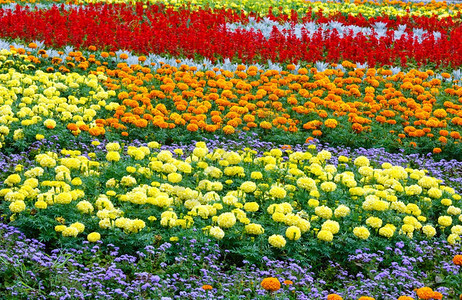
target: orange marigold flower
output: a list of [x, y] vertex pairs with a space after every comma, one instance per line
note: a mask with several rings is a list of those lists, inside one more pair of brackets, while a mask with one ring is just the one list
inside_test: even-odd
[[440, 293], [435, 291], [433, 294], [433, 299], [436, 299], [441, 300], [443, 297], [444, 296]]
[[274, 277], [268, 277], [264, 279], [263, 279], [261, 283], [261, 286], [266, 290], [271, 292], [279, 290], [281, 287], [281, 285], [278, 279]]
[[338, 121], [334, 119], [327, 119], [326, 121], [325, 119], [324, 125], [329, 128], [336, 128], [338, 124]]
[[361, 296], [361, 297], [357, 299], [359, 300], [375, 300], [375, 298], [367, 296]]
[[93, 45], [89, 46], [88, 50], [89, 49], [91, 51], [96, 51], [97, 47], [96, 49], [96, 46]]
[[146, 127], [148, 123], [147, 120], [144, 119], [140, 119], [136, 121], [135, 124], [137, 127], [142, 128]]
[[120, 100], [127, 99], [129, 96], [127, 92], [122, 92], [118, 94], [118, 97]]
[[270, 122], [264, 121], [260, 123], [260, 127], [264, 129], [270, 129], [272, 128], [272, 124]]
[[447, 116], [447, 112], [443, 109], [436, 109], [433, 113], [433, 115], [437, 117], [438, 118], [445, 118]]
[[230, 125], [227, 125], [223, 127], [223, 132], [226, 134], [233, 134], [235, 131], [234, 127]]
[[186, 128], [187, 130], [192, 132], [196, 132], [198, 129], [199, 128], [197, 124], [188, 124]]
[[433, 153], [438, 154], [436, 153], [441, 153], [442, 151], [442, 149], [437, 147], [433, 149]]
[[416, 290], [416, 293], [418, 297], [424, 300], [428, 300], [433, 298], [434, 294], [434, 291], [429, 287], [423, 287]]
[[343, 299], [340, 295], [334, 294], [330, 294], [327, 296], [327, 300], [343, 300]]
[[451, 137], [455, 139], [461, 139], [461, 137], [460, 133], [456, 131], [452, 131], [450, 134], [450, 138]]
[[123, 59], [127, 59], [128, 57], [128, 55], [124, 53], [122, 53], [121, 55], [120, 53], [120, 58]]
[[401, 296], [396, 300], [413, 300], [415, 299], [409, 296]]
[[292, 285], [293, 283], [293, 281], [289, 280], [285, 280], [282, 282], [286, 285]]
[[445, 136], [440, 136], [438, 139], [441, 143], [446, 144], [447, 142], [447, 138], [443, 137]]
[[203, 291], [204, 290], [211, 290], [214, 288], [210, 285], [206, 285], [208, 284], [202, 286]]
[[453, 259], [453, 263], [456, 265], [461, 265], [462, 267], [462, 255], [455, 255]]
[[74, 131], [78, 130], [78, 126], [74, 123], [70, 123], [67, 125], [67, 129], [72, 130], [70, 131]]
[[317, 136], [321, 136], [322, 135], [322, 131], [318, 130], [314, 130], [312, 133], [312, 135]]
[[353, 123], [352, 126], [353, 131], [356, 133], [360, 133], [364, 129], [362, 125], [358, 123]]

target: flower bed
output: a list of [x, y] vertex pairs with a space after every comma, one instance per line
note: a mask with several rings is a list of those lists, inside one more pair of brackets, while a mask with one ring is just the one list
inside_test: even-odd
[[90, 3], [0, 5], [0, 74], [0, 167], [0, 206], [2, 247], [0, 251], [0, 295], [8, 297], [44, 298], [123, 298], [312, 299], [456, 299], [462, 292], [460, 244], [462, 232], [461, 176], [461, 74], [459, 5], [446, 4], [281, 2], [278, 9], [251, 1], [240, 2], [197, 2], [189, 3]]

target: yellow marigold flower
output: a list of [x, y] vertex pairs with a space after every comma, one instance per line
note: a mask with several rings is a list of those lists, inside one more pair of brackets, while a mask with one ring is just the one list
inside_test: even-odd
[[71, 223], [70, 227], [73, 227], [77, 229], [78, 231], [78, 233], [82, 233], [85, 229], [85, 225], [79, 222], [76, 222], [72, 224]]
[[213, 237], [218, 240], [221, 240], [225, 235], [224, 231], [219, 227], [217, 226], [212, 226], [209, 231], [209, 235]]
[[309, 221], [301, 218], [299, 218], [296, 225], [301, 231], [303, 233], [307, 232], [311, 227], [311, 225]]
[[62, 225], [56, 225], [55, 227], [55, 231], [57, 232], [61, 232], [65, 230], [67, 227], [68, 226]]
[[322, 205], [324, 206], [319, 206], [315, 208], [315, 214], [320, 217], [325, 219], [329, 219], [333, 216], [332, 209], [331, 210], [328, 206]]
[[448, 237], [447, 239], [448, 243], [452, 245], [456, 243], [456, 242], [461, 240], [460, 236], [457, 234], [451, 233]]
[[447, 212], [450, 215], [455, 215], [453, 216], [460, 215], [462, 211], [461, 208], [456, 207], [451, 205], [451, 206], [448, 207]]
[[73, 227], [66, 227], [62, 232], [62, 236], [67, 237], [75, 237], [79, 234], [79, 230], [77, 228]]
[[94, 211], [94, 207], [93, 206], [89, 201], [83, 200], [84, 201], [80, 201], [76, 206], [79, 211], [83, 213], [88, 213], [88, 214]]
[[333, 234], [335, 234], [339, 232], [340, 227], [338, 222], [331, 220], [326, 220], [322, 225], [321, 230], [325, 230], [329, 231]]
[[68, 192], [64, 192], [57, 195], [56, 194], [55, 200], [54, 198], [55, 203], [62, 204], [68, 204], [72, 202], [73, 198], [72, 199], [72, 194]]
[[433, 188], [433, 187], [429, 189], [428, 192], [427, 192], [430, 197], [436, 199], [441, 198], [442, 194], [442, 191], [440, 189], [436, 188]]
[[436, 230], [433, 226], [429, 225], [426, 225], [422, 227], [422, 232], [429, 238], [431, 238], [436, 235]]
[[14, 213], [19, 213], [25, 210], [26, 206], [23, 200], [17, 200], [13, 202], [9, 205], [10, 212], [11, 210]]
[[226, 212], [228, 213], [224, 213], [219, 216], [218, 217], [217, 222], [220, 227], [225, 228], [229, 228], [235, 225], [236, 221], [236, 218], [234, 214], [230, 212]]
[[262, 280], [261, 285], [265, 290], [272, 292], [279, 290], [281, 288], [281, 284], [277, 278], [273, 277], [267, 277]]
[[395, 231], [395, 229], [387, 224], [387, 225], [379, 229], [379, 235], [389, 238], [393, 236]]
[[270, 189], [269, 193], [272, 197], [280, 199], [285, 198], [287, 193], [284, 188], [278, 186], [274, 186]]
[[11, 174], [5, 179], [4, 183], [8, 185], [8, 186], [12, 186], [21, 182], [21, 178], [20, 175], [16, 174]]
[[109, 161], [113, 161], [118, 162], [120, 160], [120, 156], [119, 152], [113, 151], [109, 151], [106, 155], [106, 160]]
[[262, 179], [263, 177], [262, 173], [258, 171], [253, 171], [255, 172], [251, 172], [251, 179], [255, 180]]
[[366, 224], [374, 228], [380, 228], [382, 225], [382, 220], [380, 218], [374, 217], [368, 217], [370, 218], [366, 219]]
[[248, 212], [254, 212], [258, 211], [259, 207], [259, 206], [257, 202], [246, 202], [244, 205], [244, 210], [246, 210]]
[[54, 129], [56, 126], [56, 121], [55, 121], [52, 119], [48, 119], [43, 122], [45, 123], [43, 123], [46, 128], [50, 129]]
[[87, 235], [87, 240], [90, 242], [95, 242], [100, 240], [101, 239], [101, 235], [97, 232], [93, 232]]
[[441, 200], [440, 203], [445, 206], [449, 206], [452, 205], [452, 200], [447, 198], [445, 198]]
[[315, 199], [312, 199], [312, 198], [308, 200], [308, 205], [311, 207], [315, 207], [315, 208], [319, 206], [319, 200]]
[[353, 230], [354, 235], [359, 238], [362, 239], [366, 239], [370, 236], [370, 232], [369, 231], [366, 227], [362, 226], [360, 227], [355, 227]]
[[245, 232], [248, 234], [259, 235], [264, 233], [264, 228], [259, 224], [252, 223], [245, 226]]
[[291, 226], [287, 228], [285, 233], [286, 237], [290, 240], [294, 240], [295, 241], [299, 239], [300, 239], [301, 235], [301, 230], [296, 226]]
[[333, 240], [333, 235], [331, 231], [325, 230], [320, 230], [317, 235], [317, 238], [323, 241], [330, 242]]
[[286, 242], [285, 238], [281, 235], [277, 235], [273, 234], [275, 235], [271, 235], [268, 239], [269, 244], [274, 247], [277, 248], [281, 248], [285, 247], [286, 243]]
[[251, 181], [246, 181], [241, 184], [240, 189], [246, 193], [251, 193], [255, 191], [257, 187], [255, 183]]
[[41, 200], [40, 200], [36, 202], [35, 202], [34, 206], [38, 209], [46, 209], [47, 207], [47, 203], [45, 201]]
[[178, 173], [171, 173], [167, 175], [167, 180], [172, 183], [178, 183], [182, 181], [182, 175]]
[[438, 219], [438, 223], [439, 225], [447, 227], [451, 225], [452, 223], [452, 218], [449, 216], [440, 216]]
[[354, 165], [358, 167], [367, 166], [371, 165], [370, 164], [370, 162], [368, 158], [364, 156], [361, 156], [357, 157], [354, 161]]
[[325, 192], [332, 192], [336, 190], [337, 186], [334, 182], [326, 181], [328, 182], [323, 182], [320, 187], [321, 187], [321, 189]]
[[462, 225], [456, 225], [451, 228], [451, 233], [461, 236], [459, 235], [462, 235]]
[[350, 214], [350, 208], [345, 205], [341, 204], [343, 205], [339, 205], [334, 211], [334, 214], [336, 218], [346, 217], [346, 216]]

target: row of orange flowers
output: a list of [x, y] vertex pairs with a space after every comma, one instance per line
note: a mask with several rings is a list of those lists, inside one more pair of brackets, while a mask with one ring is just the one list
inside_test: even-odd
[[309, 65], [298, 69], [293, 65], [287, 65], [285, 71], [262, 70], [254, 66], [239, 65], [234, 72], [217, 68], [205, 72], [186, 65], [177, 68], [166, 64], [154, 65], [145, 64], [146, 57], [140, 56], [137, 64], [118, 63], [115, 67], [110, 68], [108, 62], [117, 58], [120, 62], [129, 57], [125, 54], [115, 57], [115, 53], [90, 54], [87, 58], [80, 52], [71, 52], [66, 59], [48, 58], [45, 50], [41, 50], [38, 57], [29, 55], [28, 60], [37, 64], [46, 57], [52, 63], [47, 70], [66, 72], [78, 70], [95, 74], [104, 74], [108, 77], [104, 84], [107, 88], [115, 90], [120, 104], [110, 115], [105, 111], [98, 112], [97, 127], [91, 128], [86, 124], [69, 123], [67, 127], [75, 136], [86, 130], [93, 136], [103, 135], [108, 129], [119, 131], [126, 137], [130, 131], [137, 128], [186, 129], [191, 132], [221, 132], [228, 135], [241, 131], [258, 130], [262, 132], [293, 133], [308, 139], [334, 134], [345, 133], [361, 136], [375, 135], [384, 132], [401, 145], [415, 147], [422, 142], [433, 144], [435, 153], [449, 145], [458, 144], [461, 138], [462, 114], [462, 86], [447, 73], [442, 73], [439, 80], [432, 70], [411, 70], [394, 74], [391, 70], [380, 68], [359, 69], [352, 62], [344, 61], [341, 68], [334, 64], [331, 68], [321, 72]]

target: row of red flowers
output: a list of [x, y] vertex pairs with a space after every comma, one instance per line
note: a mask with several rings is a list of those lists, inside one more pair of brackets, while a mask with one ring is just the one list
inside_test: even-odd
[[[431, 63], [437, 66], [458, 66], [462, 64], [462, 27], [448, 18], [438, 23], [452, 26], [452, 31], [441, 31], [441, 38], [436, 40], [430, 35], [420, 43], [410, 35], [404, 35], [400, 40], [394, 40], [391, 30], [385, 37], [379, 39], [375, 36], [351, 35], [340, 38], [337, 34], [324, 35], [321, 31], [311, 37], [303, 33], [301, 40], [292, 35], [287, 37], [275, 29], [269, 40], [259, 33], [243, 31], [228, 32], [223, 25], [228, 22], [242, 22], [245, 16], [231, 11], [219, 11], [201, 10], [193, 12], [186, 9], [175, 10], [156, 5], [145, 8], [141, 5], [90, 5], [85, 8], [71, 8], [67, 9], [55, 7], [47, 10], [31, 10], [19, 7], [13, 10], [0, 10], [0, 37], [28, 40], [43, 40], [46, 46], [61, 47], [68, 45], [80, 48], [87, 48], [91, 45], [107, 50], [127, 49], [141, 54], [154, 53], [192, 58], [198, 55], [212, 60], [228, 58], [248, 63], [263, 62], [270, 60], [277, 62], [320, 61], [336, 62], [347, 60], [375, 65], [407, 65], [410, 60], [420, 65]], [[420, 19], [403, 18], [404, 23], [415, 23]], [[437, 24], [436, 19], [431, 21], [423, 24]], [[440, 25], [428, 25], [428, 27], [440, 28]], [[362, 19], [358, 18], [350, 23], [357, 23]], [[391, 28], [397, 24], [389, 20]], [[338, 15], [331, 20], [341, 20]], [[318, 16], [324, 22], [328, 20]]]

